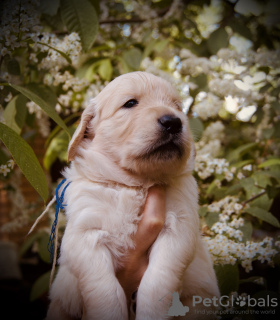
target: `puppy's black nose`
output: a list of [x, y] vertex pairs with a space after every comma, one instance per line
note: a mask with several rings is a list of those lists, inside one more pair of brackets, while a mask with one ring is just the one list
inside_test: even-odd
[[158, 121], [163, 128], [169, 133], [173, 134], [180, 133], [182, 130], [182, 123], [180, 119], [180, 118], [170, 115], [165, 115], [158, 119]]

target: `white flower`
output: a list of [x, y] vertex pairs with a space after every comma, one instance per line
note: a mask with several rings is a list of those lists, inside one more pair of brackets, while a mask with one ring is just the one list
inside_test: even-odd
[[280, 248], [280, 241], [276, 241], [275, 244], [276, 247]]
[[210, 92], [209, 92], [203, 100], [199, 102], [196, 102], [193, 108], [193, 112], [195, 112], [202, 120], [206, 120], [209, 118], [216, 117], [218, 114], [223, 104], [223, 101], [217, 97], [217, 96]]
[[195, 20], [196, 20], [197, 26], [203, 37], [207, 38], [210, 34], [211, 33], [219, 27], [218, 23], [222, 18], [222, 11], [223, 9], [221, 5], [220, 1], [214, 0], [212, 0], [210, 5], [204, 5], [201, 11]]
[[7, 175], [10, 171], [10, 169], [6, 166], [8, 165], [0, 165], [0, 173], [4, 175], [4, 176], [8, 176]]
[[237, 174], [237, 178], [240, 180], [244, 179], [245, 177], [243, 173], [241, 172], [240, 172]]
[[13, 97], [12, 93], [10, 91], [9, 93], [4, 100], [6, 102], [12, 101], [11, 100]]
[[14, 168], [15, 163], [13, 159], [11, 159], [7, 162], [7, 166], [12, 169]]
[[225, 109], [229, 112], [233, 114], [238, 113], [236, 112], [240, 109], [239, 102], [239, 98], [237, 97], [233, 97], [230, 95], [229, 95], [225, 97]]
[[224, 71], [235, 74], [239, 74], [245, 71], [247, 68], [246, 66], [242, 66], [238, 65], [237, 61], [234, 59], [229, 59], [229, 60], [223, 63], [221, 67]]
[[249, 164], [245, 166], [244, 165], [243, 170], [252, 171], [252, 164]]

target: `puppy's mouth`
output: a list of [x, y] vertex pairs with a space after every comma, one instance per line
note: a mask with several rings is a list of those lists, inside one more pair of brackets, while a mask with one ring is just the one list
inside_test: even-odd
[[174, 158], [182, 158], [184, 151], [184, 150], [181, 139], [177, 137], [172, 137], [174, 138], [165, 139], [161, 139], [159, 140], [154, 144], [148, 148], [143, 156], [143, 158], [150, 159], [154, 157], [158, 159], [165, 160], [170, 160]]

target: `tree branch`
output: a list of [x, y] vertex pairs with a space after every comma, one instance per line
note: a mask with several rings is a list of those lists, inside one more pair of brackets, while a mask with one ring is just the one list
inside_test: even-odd
[[265, 189], [264, 191], [263, 191], [260, 193], [256, 195], [251, 198], [250, 198], [242, 203], [243, 208], [244, 208], [246, 204], [258, 198], [266, 193]]

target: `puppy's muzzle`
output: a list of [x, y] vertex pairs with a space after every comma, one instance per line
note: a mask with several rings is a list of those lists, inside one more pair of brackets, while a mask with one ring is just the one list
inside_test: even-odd
[[175, 116], [171, 115], [165, 115], [158, 119], [158, 121], [164, 131], [171, 134], [177, 134], [181, 132], [182, 130], [182, 123], [181, 119]]

